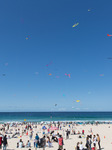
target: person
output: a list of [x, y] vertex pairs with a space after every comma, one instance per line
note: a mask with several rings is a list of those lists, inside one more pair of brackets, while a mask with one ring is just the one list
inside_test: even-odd
[[48, 128], [47, 132], [48, 130], [48, 134], [50, 134], [50, 129]]
[[86, 144], [87, 150], [90, 150], [90, 145], [89, 140], [89, 136], [87, 136], [86, 140]]
[[31, 131], [29, 136], [30, 138], [30, 140], [32, 140], [33, 132]]
[[34, 146], [35, 150], [37, 150], [38, 144], [36, 139], [34, 139]]
[[69, 128], [68, 130], [69, 136], [71, 133], [71, 128]]
[[66, 135], [66, 139], [69, 139], [69, 132], [67, 128]]
[[19, 148], [23, 148], [23, 144], [22, 139], [20, 139], [19, 146]]
[[2, 147], [2, 136], [0, 134], [0, 150]]
[[92, 128], [90, 128], [90, 132], [92, 133]]
[[64, 130], [64, 128], [62, 132], [63, 137], [63, 139], [65, 135]]
[[100, 150], [101, 150], [100, 142], [100, 138], [99, 134], [97, 134], [97, 138], [99, 149]]
[[92, 135], [90, 135], [89, 138], [89, 144], [90, 150], [91, 150], [92, 139]]
[[55, 142], [58, 142], [58, 139], [54, 133], [53, 132], [52, 139], [51, 140]]
[[82, 134], [84, 135], [84, 130], [82, 130]]
[[28, 139], [26, 146], [27, 148], [31, 147], [31, 144], [29, 140]]
[[46, 143], [45, 134], [42, 139], [42, 144], [43, 150], [45, 150]]
[[81, 141], [79, 145], [79, 150], [83, 150], [83, 146]]
[[19, 148], [19, 144], [18, 142], [16, 147]]
[[3, 139], [3, 150], [7, 150], [6, 149], [8, 143], [7, 140], [7, 135], [5, 135]]
[[39, 138], [38, 134], [36, 134], [34, 141], [34, 146], [36, 150], [38, 148]]
[[78, 141], [76, 148], [76, 150], [80, 150], [79, 147], [79, 143]]
[[61, 150], [63, 149], [63, 145], [64, 145], [63, 141], [63, 137], [60, 135], [58, 140], [59, 148]]
[[35, 139], [38, 140], [39, 140], [39, 138], [38, 134], [36, 134]]
[[52, 147], [52, 144], [49, 136], [47, 136], [47, 142], [49, 147]]
[[93, 137], [93, 141], [94, 149], [96, 150], [96, 141], [97, 139], [95, 135]]
[[45, 129], [43, 129], [43, 133], [42, 133], [44, 137], [45, 133]]

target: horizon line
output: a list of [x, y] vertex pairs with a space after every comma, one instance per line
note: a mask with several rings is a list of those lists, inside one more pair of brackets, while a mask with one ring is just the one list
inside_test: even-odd
[[45, 112], [52, 113], [64, 113], [62, 112], [70, 113], [68, 112], [73, 113], [74, 113], [77, 112], [75, 113], [80, 112], [78, 113], [82, 112], [86, 113], [87, 112], [94, 112], [92, 113], [97, 112], [112, 112], [112, 111], [0, 111], [0, 113], [47, 113]]

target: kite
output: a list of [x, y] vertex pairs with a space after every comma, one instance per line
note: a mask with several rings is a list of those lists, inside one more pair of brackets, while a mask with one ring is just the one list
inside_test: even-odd
[[30, 36], [29, 34], [26, 38], [26, 40], [28, 40]]
[[76, 102], [80, 102], [80, 100], [76, 100]]
[[64, 74], [70, 78], [70, 74], [66, 74], [66, 73]]
[[4, 76], [7, 74], [2, 74]]
[[88, 11], [91, 11], [89, 8]]
[[54, 105], [57, 106], [57, 104]]
[[112, 36], [112, 35], [107, 34], [107, 36]]
[[79, 23], [77, 23], [72, 26], [73, 27], [75, 27], [79, 25]]
[[26, 121], [26, 119], [23, 120]]
[[53, 63], [52, 60], [50, 63], [46, 65], [47, 67]]
[[51, 73], [47, 74], [51, 76], [52, 74]]
[[104, 76], [104, 74], [100, 74], [100, 76]]

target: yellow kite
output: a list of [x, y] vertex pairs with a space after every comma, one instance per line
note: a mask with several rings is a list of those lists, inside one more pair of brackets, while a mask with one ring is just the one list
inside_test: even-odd
[[80, 100], [76, 100], [76, 102], [80, 102]]
[[79, 23], [77, 23], [72, 26], [73, 27], [75, 27], [79, 25]]

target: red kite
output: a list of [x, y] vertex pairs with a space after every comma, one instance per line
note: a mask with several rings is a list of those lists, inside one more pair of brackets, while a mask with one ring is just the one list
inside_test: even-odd
[[70, 74], [66, 74], [66, 73], [64, 74], [70, 78]]
[[107, 36], [112, 36], [112, 35], [107, 34]]

